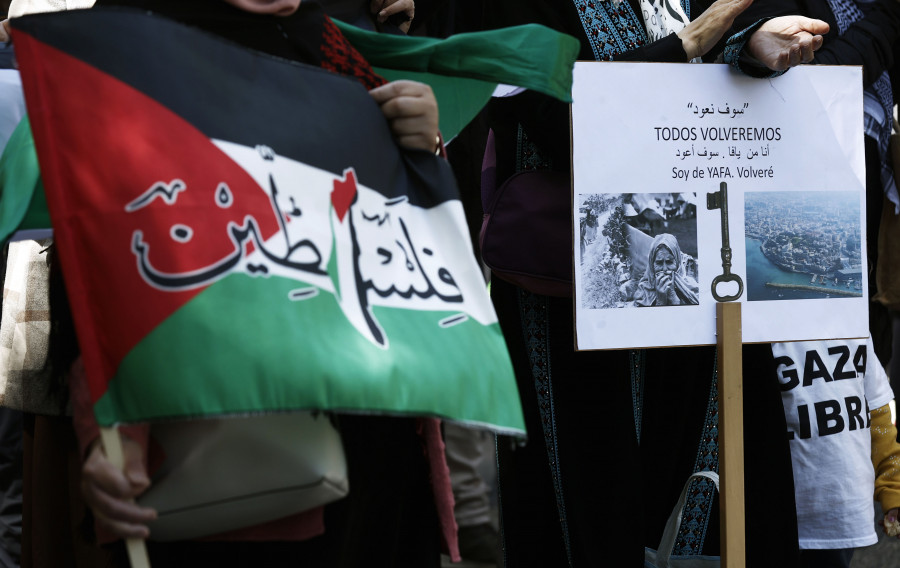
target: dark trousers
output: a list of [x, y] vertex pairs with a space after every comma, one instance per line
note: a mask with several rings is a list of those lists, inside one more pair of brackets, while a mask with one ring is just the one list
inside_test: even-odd
[[855, 549], [846, 549], [814, 550], [800, 550], [800, 562], [797, 568], [850, 568], [852, 559]]
[[21, 551], [23, 460], [23, 417], [22, 412], [3, 406], [0, 410], [0, 567], [11, 568], [19, 566]]

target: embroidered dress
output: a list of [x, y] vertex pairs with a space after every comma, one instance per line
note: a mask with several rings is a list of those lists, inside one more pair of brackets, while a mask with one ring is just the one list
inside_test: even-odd
[[[716, 468], [717, 407], [714, 351], [712, 347], [574, 352], [572, 299], [541, 296], [494, 278], [492, 295], [514, 364], [529, 437], [525, 446], [498, 440], [501, 522], [506, 566], [608, 566], [613, 556], [617, 566], [642, 566], [645, 545], [656, 549], [669, 514], [691, 471]], [[770, 379], [745, 386], [746, 417], [750, 423], [745, 446], [753, 479], [747, 482], [748, 566], [795, 565], [796, 540], [782, 536], [796, 534], [789, 452], [784, 436], [784, 421], [768, 345], [745, 347], [745, 372]], [[687, 62], [680, 38], [672, 34], [650, 43], [639, 0], [494, 0], [485, 8], [489, 28], [537, 22], [581, 38], [581, 60]], [[569, 173], [569, 108], [530, 92], [491, 102], [490, 116], [497, 152], [497, 180], [501, 182], [518, 172], [537, 168]], [[719, 554], [718, 495], [706, 484], [694, 483], [676, 546], [677, 554]], [[665, 11], [666, 21], [657, 20], [658, 30], [675, 31], [674, 7], [656, 0], [650, 3]], [[679, 6], [687, 21], [692, 9], [686, 1]], [[597, 135], [624, 136], [611, 130]], [[640, 167], [639, 159], [622, 167]]]

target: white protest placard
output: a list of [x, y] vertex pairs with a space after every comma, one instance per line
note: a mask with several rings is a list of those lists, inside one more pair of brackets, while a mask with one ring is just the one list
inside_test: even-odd
[[[868, 294], [866, 274], [862, 76], [860, 67], [804, 66], [775, 79], [752, 79], [724, 65], [584, 62], [575, 65], [572, 108], [574, 269], [577, 349], [591, 349], [716, 344], [715, 300], [712, 290], [712, 280], [723, 273], [722, 210], [707, 208], [707, 197], [726, 182], [731, 272], [742, 280], [743, 339], [744, 343], [860, 337], [868, 336]], [[737, 295], [737, 282], [717, 286], [718, 296]]]

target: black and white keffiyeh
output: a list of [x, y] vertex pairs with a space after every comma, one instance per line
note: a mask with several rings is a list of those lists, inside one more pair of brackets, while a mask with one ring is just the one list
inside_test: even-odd
[[[880, 156], [882, 189], [895, 206], [895, 212], [900, 212], [900, 197], [896, 186], [889, 156], [889, 141], [891, 132], [893, 112], [893, 97], [890, 78], [886, 71], [875, 82], [864, 90], [864, 123], [866, 135], [877, 141]], [[874, 0], [827, 0], [837, 22], [839, 34], [843, 35], [853, 23], [864, 17], [864, 12], [859, 5], [872, 3]]]

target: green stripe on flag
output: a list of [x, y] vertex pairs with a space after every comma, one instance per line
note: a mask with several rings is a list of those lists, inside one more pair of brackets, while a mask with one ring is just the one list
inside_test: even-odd
[[580, 50], [580, 44], [576, 38], [537, 24], [531, 24], [487, 31], [459, 34], [443, 39], [401, 36], [367, 31], [335, 20], [341, 31], [372, 66], [479, 79], [489, 82], [510, 84], [541, 92], [571, 103], [572, 68]]
[[[391, 341], [390, 349], [377, 348], [350, 325], [331, 294], [325, 292], [301, 302], [291, 302], [287, 296], [302, 282], [278, 277], [258, 278], [236, 273], [216, 283], [165, 320], [127, 355], [103, 397], [94, 406], [99, 424], [215, 414], [235, 414], [310, 408], [339, 411], [438, 416], [507, 433], [524, 433], [524, 423], [505, 343], [497, 323], [482, 325], [472, 319], [448, 328], [439, 328], [438, 322], [456, 312], [428, 312], [374, 306], [373, 312]], [[261, 362], [276, 367], [274, 373], [263, 372]]]
[[5, 242], [14, 231], [22, 229], [45, 229], [51, 226], [43, 185], [40, 178], [40, 173], [29, 122], [27, 116], [19, 123], [9, 140], [0, 159], [0, 243]]
[[500, 83], [513, 85], [540, 92], [571, 103], [572, 70], [580, 49], [580, 43], [573, 37], [536, 24], [531, 24], [487, 31], [460, 34], [444, 39], [402, 36], [366, 31], [339, 21], [335, 21], [343, 34], [377, 71], [390, 80], [406, 78], [431, 84], [437, 98], [441, 117], [440, 127], [445, 139], [450, 139], [481, 110], [496, 85]]

